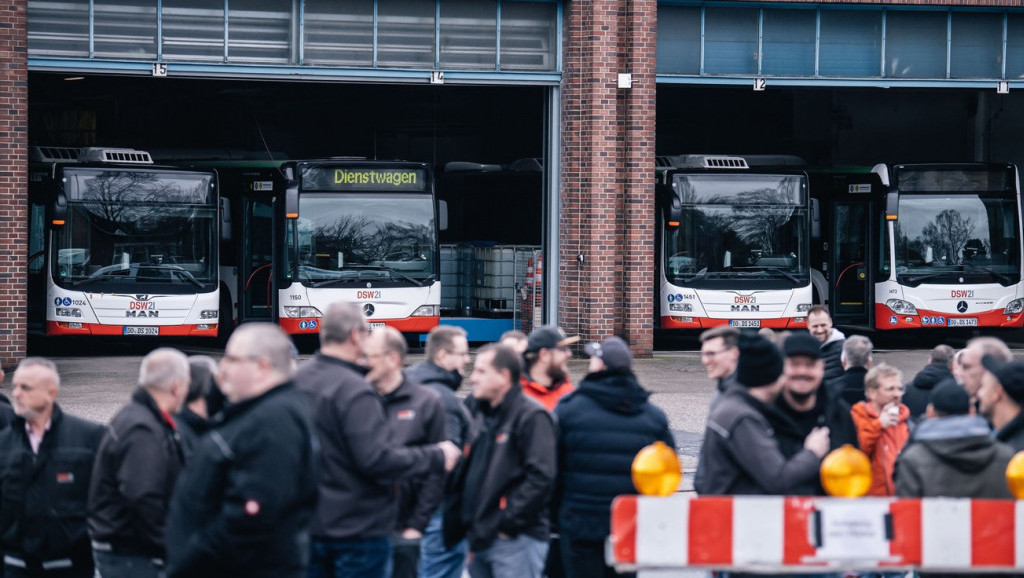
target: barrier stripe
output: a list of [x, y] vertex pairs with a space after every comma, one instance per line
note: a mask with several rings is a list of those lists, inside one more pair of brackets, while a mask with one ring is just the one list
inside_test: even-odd
[[921, 529], [921, 500], [898, 500], [890, 503], [889, 507], [892, 520], [893, 535], [890, 542], [890, 554], [898, 560], [887, 565], [896, 565], [919, 562], [922, 558]]
[[971, 511], [970, 502], [965, 500], [936, 498], [922, 501], [921, 516], [922, 548], [921, 565], [938, 569], [969, 569], [972, 560], [971, 547]]
[[770, 528], [782, 528], [784, 519], [784, 501], [778, 497], [762, 497], [738, 496], [734, 498], [732, 523], [733, 529], [733, 565], [738, 566], [760, 565], [777, 566], [783, 563], [783, 548], [784, 534], [780, 531], [765, 531]]
[[689, 557], [692, 565], [721, 566], [731, 565], [733, 553], [733, 499], [729, 497], [708, 497], [690, 501], [690, 550]]
[[637, 518], [644, 520], [644, 524], [638, 526], [636, 533], [636, 559], [653, 566], [679, 567], [688, 565], [689, 539], [689, 499], [640, 499], [637, 505]]
[[[1014, 540], [1015, 566], [1018, 567], [1024, 567], [1024, 531], [1017, 531], [1016, 530]], [[1024, 501], [1016, 501], [1014, 504], [1015, 520], [1024, 520]]]
[[790, 497], [785, 499], [785, 518], [783, 532], [787, 539], [785, 540], [783, 561], [787, 565], [803, 564], [805, 560], [815, 558], [816, 548], [811, 539], [808, 519], [813, 514], [815, 507], [813, 499], [809, 498], [802, 498]]
[[1015, 566], [1015, 553], [1014, 549], [1015, 539], [1014, 524], [1015, 504], [1011, 502], [992, 500], [975, 500], [970, 503], [971, 507], [971, 548], [972, 556], [971, 565], [975, 567], [995, 566], [1002, 567]]
[[610, 536], [614, 561], [620, 564], [631, 565], [636, 564], [636, 533], [639, 520], [637, 513], [637, 495], [623, 495], [615, 498], [612, 503], [611, 516], [611, 525], [613, 529]]

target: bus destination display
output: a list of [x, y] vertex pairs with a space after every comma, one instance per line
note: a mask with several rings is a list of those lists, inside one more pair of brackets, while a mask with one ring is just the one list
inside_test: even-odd
[[421, 169], [398, 167], [350, 167], [311, 166], [302, 168], [303, 188], [307, 190], [342, 191], [425, 191], [427, 186], [425, 171]]

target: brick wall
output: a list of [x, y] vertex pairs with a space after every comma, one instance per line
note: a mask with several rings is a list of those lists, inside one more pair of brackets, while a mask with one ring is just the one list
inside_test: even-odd
[[[637, 355], [649, 355], [653, 347], [653, 216], [656, 17], [656, 0], [572, 0], [566, 5], [562, 93], [562, 171], [560, 187], [561, 219], [559, 320], [568, 333], [579, 333], [587, 341], [615, 334], [628, 339]], [[631, 89], [618, 89], [618, 73], [632, 73]]]
[[26, 354], [26, 257], [27, 245], [26, 164], [28, 97], [27, 92], [27, 35], [26, 12], [27, 0], [0, 0], [0, 364], [8, 368]]

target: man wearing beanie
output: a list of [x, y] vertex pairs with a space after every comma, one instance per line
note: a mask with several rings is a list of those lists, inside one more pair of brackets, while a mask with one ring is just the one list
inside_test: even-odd
[[780, 450], [766, 415], [775, 411], [772, 406], [781, 391], [782, 355], [770, 341], [758, 335], [742, 334], [738, 343], [740, 353], [737, 372], [738, 385], [728, 388], [709, 416], [699, 463], [703, 475], [697, 475], [697, 493], [704, 495], [784, 495], [818, 477], [819, 460], [829, 451], [829, 433], [827, 428], [814, 428], [805, 439], [804, 448], [787, 458]]
[[905, 447], [896, 464], [896, 495], [904, 497], [959, 497], [1005, 499], [1012, 499], [1005, 478], [1006, 466], [1015, 453], [1012, 448], [993, 439], [984, 417], [969, 414], [970, 400], [966, 389], [948, 379], [936, 385], [930, 392], [926, 413], [927, 418], [915, 430], [910, 444]]
[[626, 342], [614, 336], [597, 343], [589, 343], [584, 350], [590, 357], [588, 373], [573, 392], [561, 399], [554, 411], [558, 423], [559, 477], [552, 512], [558, 519], [563, 564], [568, 578], [585, 578], [617, 575], [604, 562], [604, 544], [609, 532], [611, 501], [618, 495], [635, 493], [630, 468], [636, 453], [649, 444], [661, 440], [674, 450], [675, 444], [665, 413], [648, 401], [649, 394], [638, 382], [632, 370], [632, 355]]

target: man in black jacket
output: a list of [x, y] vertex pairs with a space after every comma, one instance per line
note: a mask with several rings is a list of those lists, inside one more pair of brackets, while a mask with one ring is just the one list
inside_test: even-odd
[[317, 453], [307, 399], [290, 382], [294, 361], [290, 339], [278, 326], [267, 323], [248, 323], [237, 328], [229, 340], [219, 366], [220, 384], [228, 404], [214, 420], [210, 431], [200, 439], [178, 479], [166, 527], [169, 578], [237, 577], [305, 578], [309, 552], [308, 527], [317, 497]]
[[[440, 398], [434, 391], [406, 378], [402, 371], [407, 351], [407, 343], [401, 333], [390, 326], [373, 330], [368, 339], [365, 350], [369, 368], [367, 379], [383, 399], [388, 420], [396, 443], [406, 447], [436, 443], [445, 439], [445, 418]], [[402, 480], [398, 487], [396, 523], [391, 537], [393, 552], [392, 578], [417, 578], [421, 539], [431, 517], [443, 500], [445, 476], [441, 470], [422, 477]]]
[[854, 335], [845, 340], [840, 358], [843, 371], [841, 376], [826, 384], [831, 397], [842, 399], [851, 407], [857, 403], [865, 400], [865, 390], [864, 379], [873, 362], [873, 344], [866, 336]]
[[473, 418], [478, 431], [469, 442], [467, 460], [460, 469], [456, 482], [457, 500], [446, 505], [445, 524], [446, 539], [451, 543], [466, 533], [472, 554], [468, 572], [475, 578], [539, 578], [543, 571], [550, 537], [549, 506], [554, 487], [557, 464], [554, 419], [543, 406], [524, 395], [520, 381], [521, 365], [520, 356], [509, 347], [493, 344], [484, 347], [478, 352], [470, 379], [473, 387]]
[[189, 365], [185, 355], [176, 349], [158, 348], [143, 358], [139, 374], [139, 388], [133, 393], [131, 402], [113, 418], [100, 445], [90, 485], [88, 521], [96, 567], [102, 578], [158, 578], [163, 576], [166, 556], [164, 529], [168, 508], [175, 483], [184, 464], [183, 448], [172, 415], [179, 409], [188, 391]]
[[585, 351], [590, 357], [589, 372], [575, 391], [562, 399], [554, 410], [558, 425], [559, 473], [555, 507], [559, 522], [561, 554], [568, 578], [600, 578], [620, 575], [605, 564], [604, 543], [610, 532], [611, 501], [618, 495], [635, 493], [632, 478], [632, 463], [638, 451], [659, 439], [675, 450], [674, 440], [664, 413], [648, 401], [649, 393], [642, 388], [632, 370], [632, 355], [625, 341], [614, 336], [586, 346]]
[[321, 577], [384, 577], [391, 555], [389, 536], [394, 528], [397, 513], [393, 484], [401, 479], [418, 477], [453, 468], [461, 453], [450, 441], [420, 447], [402, 447], [395, 443], [380, 397], [365, 380], [366, 368], [356, 363], [364, 359], [368, 328], [362, 311], [356, 303], [336, 302], [329, 306], [321, 323], [320, 352], [297, 371], [295, 382], [310, 401], [321, 446], [319, 501], [311, 527], [313, 553], [311, 575]]
[[[440, 324], [429, 332], [425, 347], [426, 360], [410, 366], [405, 373], [407, 379], [420, 383], [438, 393], [441, 399], [446, 419], [446, 437], [460, 448], [464, 445], [469, 429], [469, 414], [464, 404], [455, 394], [463, 380], [463, 371], [470, 358], [466, 331], [460, 327]], [[443, 508], [438, 508], [431, 518], [421, 539], [419, 571], [422, 578], [461, 578], [469, 548], [464, 540], [449, 548], [445, 547], [443, 536]], [[522, 334], [525, 348], [526, 335]]]
[[982, 376], [981, 385], [977, 394], [979, 411], [993, 426], [997, 440], [1011, 446], [1015, 453], [1024, 450], [1024, 361], [1006, 361], [992, 354], [983, 356], [981, 363], [986, 370]]
[[842, 332], [834, 328], [832, 319], [826, 306], [814, 305], [809, 309], [806, 317], [807, 321], [808, 332], [820, 343], [820, 356], [824, 362], [823, 381], [828, 382], [842, 375], [841, 354], [845, 336]]
[[12, 402], [17, 416], [9, 428], [0, 431], [0, 545], [3, 551], [6, 578], [35, 577], [93, 578], [93, 563], [87, 530], [86, 509], [90, 481], [97, 449], [104, 432], [103, 426], [63, 413], [56, 401], [60, 380], [55, 364], [45, 358], [26, 358], [19, 365], [13, 376]]
[[955, 353], [952, 347], [944, 344], [940, 344], [933, 348], [929, 355], [929, 362], [905, 385], [902, 403], [910, 409], [912, 418], [919, 421], [923, 419], [932, 390], [940, 383], [947, 381], [955, 383], [955, 379], [951, 369]]

